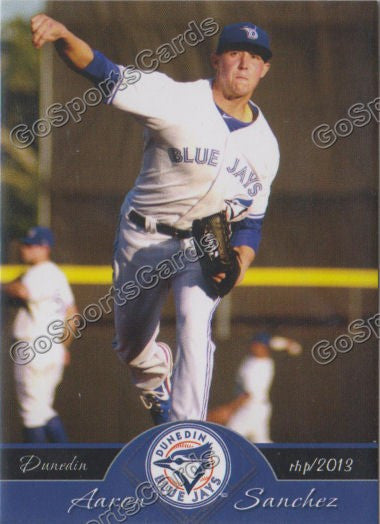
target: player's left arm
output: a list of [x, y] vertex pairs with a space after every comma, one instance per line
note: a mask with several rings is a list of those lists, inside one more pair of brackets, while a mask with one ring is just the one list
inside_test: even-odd
[[64, 342], [65, 352], [65, 359], [64, 361], [66, 366], [70, 364], [71, 360], [71, 354], [69, 349], [74, 339], [74, 334], [76, 327], [74, 320], [78, 312], [78, 307], [74, 304], [67, 307], [65, 317], [65, 323], [69, 336]]
[[70, 333], [70, 336], [65, 340], [64, 344], [67, 349], [68, 349], [74, 339], [73, 333], [75, 332], [76, 325], [75, 323], [76, 315], [78, 315], [78, 310], [77, 306], [74, 304], [72, 305], [71, 305], [66, 308], [65, 323]]
[[[240, 268], [240, 274], [234, 286], [236, 286], [242, 281], [247, 270], [254, 260], [257, 252], [261, 237], [262, 218], [258, 220], [247, 218], [241, 221], [233, 223], [233, 233], [231, 239], [231, 244], [234, 250], [237, 254], [237, 258]], [[226, 277], [226, 273], [219, 273], [212, 278], [219, 283]]]
[[240, 274], [238, 279], [235, 284], [235, 287], [242, 281], [247, 270], [254, 260], [255, 258], [255, 251], [250, 246], [244, 245], [236, 246], [235, 245], [234, 249], [237, 254], [238, 260], [240, 267]]
[[234, 223], [233, 232], [231, 239], [231, 244], [237, 254], [240, 267], [240, 275], [235, 285], [238, 285], [242, 281], [247, 270], [254, 260], [260, 244], [263, 219], [255, 219], [247, 217], [241, 221]]
[[301, 354], [303, 349], [301, 344], [295, 340], [287, 337], [279, 336], [273, 336], [270, 341], [269, 345], [271, 350], [278, 351], [284, 351], [282, 350], [288, 351], [289, 355], [296, 356]]
[[240, 274], [235, 286], [242, 281], [247, 270], [256, 257], [261, 240], [263, 222], [267, 207], [272, 183], [277, 173], [279, 162], [279, 154], [277, 142], [276, 141], [275, 154], [271, 157], [272, 165], [268, 174], [261, 181], [262, 189], [257, 196], [255, 196], [247, 217], [240, 221], [233, 223], [233, 233], [231, 239], [231, 244], [237, 253], [240, 266]]

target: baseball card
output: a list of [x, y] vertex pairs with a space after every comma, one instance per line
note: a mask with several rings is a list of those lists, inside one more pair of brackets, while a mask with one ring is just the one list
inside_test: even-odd
[[379, 333], [377, 247], [379, 89], [378, 84], [378, 4], [373, 1], [253, 1], [1, 0], [2, 108], [0, 319], [2, 328], [1, 403], [0, 520], [5, 523], [68, 524], [148, 523], [373, 524], [378, 523], [378, 449]]

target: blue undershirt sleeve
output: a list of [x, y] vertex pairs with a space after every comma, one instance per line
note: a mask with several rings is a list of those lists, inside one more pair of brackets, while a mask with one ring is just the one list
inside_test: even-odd
[[234, 247], [245, 245], [250, 247], [257, 253], [261, 238], [261, 230], [263, 222], [263, 219], [258, 219], [246, 218], [241, 221], [232, 224], [233, 232], [231, 239], [231, 245]]
[[88, 66], [80, 71], [81, 74], [90, 80], [101, 89], [103, 95], [106, 99], [111, 94], [119, 79], [121, 74], [118, 66], [97, 50], [93, 50], [95, 56]]

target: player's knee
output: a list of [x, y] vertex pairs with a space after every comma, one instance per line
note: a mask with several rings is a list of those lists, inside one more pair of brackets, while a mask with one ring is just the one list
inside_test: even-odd
[[194, 339], [206, 339], [210, 331], [210, 323], [207, 316], [198, 311], [195, 311], [190, 314], [185, 314], [187, 313], [177, 315], [177, 328], [178, 334], [185, 333], [185, 336]]
[[147, 346], [147, 343], [142, 340], [142, 339], [131, 336], [131, 337], [116, 338], [116, 339], [113, 343], [113, 347], [117, 354], [120, 360], [124, 363], [133, 367], [133, 361], [143, 353]]

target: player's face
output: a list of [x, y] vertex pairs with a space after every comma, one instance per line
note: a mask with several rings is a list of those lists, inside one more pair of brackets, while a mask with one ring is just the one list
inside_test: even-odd
[[261, 78], [265, 76], [270, 67], [269, 63], [264, 61], [260, 56], [248, 51], [240, 50], [230, 50], [218, 55], [214, 54], [212, 57], [212, 64], [216, 71], [215, 81], [218, 88], [221, 89], [225, 97], [229, 99], [238, 98], [250, 98]]
[[256, 357], [261, 358], [267, 357], [271, 355], [270, 354], [268, 346], [260, 342], [255, 341], [251, 344], [250, 349], [251, 354]]
[[43, 261], [49, 259], [50, 249], [48, 246], [33, 245], [21, 244], [20, 249], [20, 253], [22, 262], [26, 264], [35, 264]]

